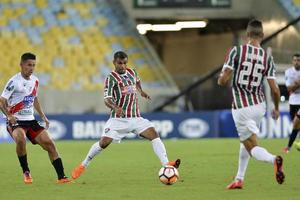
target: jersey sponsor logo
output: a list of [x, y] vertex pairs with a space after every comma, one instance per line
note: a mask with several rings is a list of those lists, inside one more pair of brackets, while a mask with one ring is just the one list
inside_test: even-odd
[[35, 97], [31, 95], [26, 96], [24, 97], [23, 102], [25, 106], [29, 106], [33, 104], [34, 100]]
[[31, 109], [23, 109], [18, 112], [16, 113], [19, 115], [32, 115], [33, 114], [33, 110]]
[[204, 121], [200, 119], [196, 118], [190, 118], [181, 122], [178, 128], [180, 134], [188, 138], [197, 138], [205, 136], [208, 133], [209, 129], [209, 125]]
[[12, 85], [13, 81], [11, 80], [8, 84], [6, 88], [7, 91], [12, 91], [14, 89], [14, 85]]
[[135, 85], [131, 85], [127, 86], [121, 87], [121, 92], [123, 95], [126, 94], [132, 94], [136, 93], [136, 89]]

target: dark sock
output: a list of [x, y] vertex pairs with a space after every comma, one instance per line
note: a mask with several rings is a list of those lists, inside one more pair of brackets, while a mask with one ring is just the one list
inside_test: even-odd
[[56, 171], [58, 178], [59, 179], [61, 179], [65, 177], [64, 170], [61, 158], [58, 158], [52, 162], [52, 164], [54, 167]]
[[289, 138], [288, 147], [289, 148], [291, 148], [297, 136], [299, 130], [293, 129], [291, 134]]
[[24, 174], [26, 171], [30, 171], [28, 165], [27, 158], [27, 154], [26, 154], [22, 156], [18, 156], [19, 161], [22, 168]]

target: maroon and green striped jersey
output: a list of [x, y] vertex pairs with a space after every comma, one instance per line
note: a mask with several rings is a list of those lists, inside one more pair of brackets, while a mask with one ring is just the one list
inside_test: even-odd
[[[139, 113], [137, 94], [136, 83], [140, 81], [136, 71], [132, 69], [128, 68], [127, 68], [125, 73], [123, 74], [118, 74], [117, 72], [113, 71], [109, 74], [105, 81], [104, 95], [104, 99], [105, 98], [111, 97], [114, 103], [123, 109], [126, 118], [136, 117], [140, 117], [140, 111]], [[112, 108], [111, 113], [111, 117], [114, 118], [118, 118], [121, 116], [117, 116], [115, 111]]]
[[275, 79], [275, 67], [273, 57], [266, 52], [263, 48], [250, 45], [251, 44], [244, 44], [246, 45], [234, 46], [231, 50], [227, 56], [226, 60], [224, 64], [223, 68], [228, 68], [233, 70], [232, 83], [232, 89], [233, 101], [232, 105], [234, 109], [242, 108], [245, 107], [261, 103], [265, 101], [265, 97], [263, 91], [263, 82], [264, 78], [269, 79]]

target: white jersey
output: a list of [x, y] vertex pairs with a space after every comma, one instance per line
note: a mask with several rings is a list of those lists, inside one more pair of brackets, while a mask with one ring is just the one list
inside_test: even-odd
[[[290, 67], [285, 71], [285, 75], [286, 85], [287, 87], [293, 85], [296, 80], [300, 80], [300, 69], [298, 72], [294, 67]], [[292, 93], [290, 93], [289, 100], [289, 104], [294, 105], [300, 105], [300, 88], [298, 88]]]
[[14, 115], [17, 119], [18, 120], [34, 120], [34, 108], [33, 106], [34, 100], [37, 95], [38, 84], [38, 80], [37, 76], [31, 75], [29, 80], [24, 79], [21, 74], [22, 73], [17, 73], [19, 74], [14, 75], [7, 83], [1, 96], [6, 99], [7, 99], [8, 103], [8, 111]]

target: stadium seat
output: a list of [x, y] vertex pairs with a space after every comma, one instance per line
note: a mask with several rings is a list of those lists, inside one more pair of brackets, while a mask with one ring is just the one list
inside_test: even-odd
[[[2, 0], [0, 8], [0, 45], [5, 47], [0, 57], [2, 65], [0, 75], [0, 86], [3, 87], [7, 77], [17, 72], [19, 68], [13, 67], [19, 65], [19, 55], [26, 51], [31, 51], [37, 54], [38, 58], [38, 66], [36, 73], [40, 79], [42, 87], [60, 90], [85, 90], [92, 91], [102, 89], [105, 77], [114, 67], [112, 63], [112, 56], [115, 51], [122, 50], [129, 54], [129, 64], [138, 70], [141, 77], [146, 85], [156, 85], [151, 82], [167, 81], [160, 72], [164, 68], [158, 68], [159, 62], [156, 58], [149, 54], [148, 47], [136, 30], [134, 24], [124, 11], [119, 1], [113, 0], [106, 0], [100, 1], [70, 0], [54, 1], [40, 0], [36, 1], [30, 0]], [[13, 54], [9, 49], [14, 49]]]

